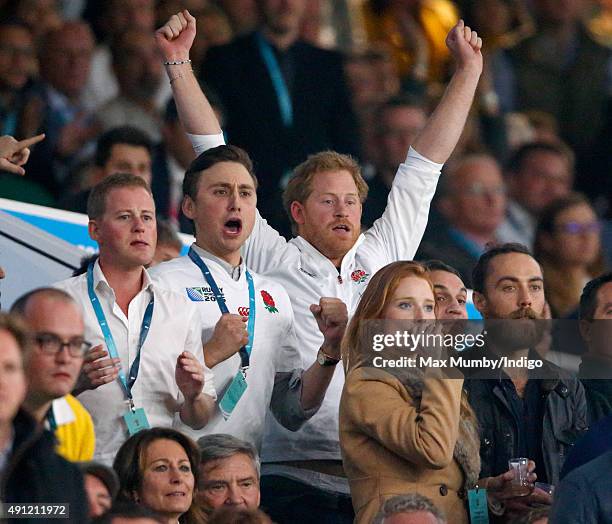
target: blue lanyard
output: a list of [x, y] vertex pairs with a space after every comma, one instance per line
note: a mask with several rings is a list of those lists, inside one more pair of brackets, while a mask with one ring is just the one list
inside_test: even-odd
[[[132, 398], [131, 390], [138, 376], [139, 370], [141, 350], [148, 334], [152, 319], [154, 304], [154, 298], [152, 297], [145, 311], [141, 327], [136, 356], [129, 371], [129, 375], [127, 380], [122, 369], [119, 370], [119, 376], [120, 382], [128, 399], [132, 404]], [[87, 284], [89, 297], [107, 346], [110, 358], [119, 358], [115, 342], [105, 317], [102, 307], [93, 287], [93, 269], [95, 262], [91, 262], [88, 267], [87, 272]]]
[[285, 127], [291, 127], [293, 122], [293, 109], [290, 94], [276, 57], [271, 46], [260, 33], [256, 33], [256, 38], [261, 56], [270, 75], [273, 86], [276, 93], [282, 120]]
[[50, 431], [54, 433], [57, 429], [57, 425], [55, 417], [53, 410], [53, 406], [52, 404], [47, 414], [47, 421], [49, 425]]
[[[251, 275], [248, 270], [245, 270], [245, 275], [247, 280], [249, 296], [249, 313], [247, 326], [248, 338], [248, 343], [240, 349], [241, 369], [246, 370], [250, 364], [250, 355], [254, 338], [255, 316], [255, 294], [253, 280]], [[224, 297], [220, 291], [209, 269], [201, 257], [197, 254], [192, 246], [189, 250], [188, 255], [191, 260], [198, 266], [216, 298], [217, 304], [222, 314], [228, 314], [229, 310]]]

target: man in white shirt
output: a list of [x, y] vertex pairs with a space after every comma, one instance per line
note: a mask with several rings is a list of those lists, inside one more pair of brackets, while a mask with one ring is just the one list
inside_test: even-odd
[[107, 178], [93, 189], [88, 202], [89, 228], [90, 236], [99, 243], [100, 255], [85, 274], [55, 284], [73, 297], [83, 307], [86, 339], [96, 345], [86, 357], [83, 368], [84, 382], [77, 389], [79, 399], [92, 415], [97, 439], [95, 459], [110, 465], [118, 449], [129, 435], [147, 426], [170, 426], [200, 428], [207, 423], [216, 398], [211, 374], [204, 365], [199, 314], [185, 298], [155, 286], [144, 267], [152, 260], [156, 242], [155, 205], [148, 185], [140, 178], [130, 174], [117, 174]]
[[[321, 337], [314, 326], [309, 306], [323, 297], [337, 296], [348, 305], [349, 312], [354, 311], [369, 278], [379, 269], [390, 262], [413, 258], [426, 226], [430, 202], [434, 194], [440, 169], [453, 150], [463, 129], [482, 69], [481, 39], [461, 22], [448, 34], [447, 44], [457, 62], [457, 68], [443, 98], [414, 142], [404, 163], [399, 166], [384, 214], [365, 234], [360, 234], [361, 207], [368, 189], [354, 161], [333, 153], [323, 153], [314, 156], [296, 169], [296, 175], [285, 193], [285, 202], [298, 236], [287, 242], [258, 215], [252, 233], [241, 251], [247, 265], [282, 284], [289, 291], [296, 318], [296, 329], [303, 360], [312, 359], [321, 344]], [[347, 482], [343, 475], [338, 438], [338, 406], [344, 379], [342, 371], [337, 369], [323, 403], [317, 414], [296, 433], [285, 432], [270, 416], [262, 452], [263, 462], [262, 493], [268, 493], [277, 510], [285, 493], [286, 507], [270, 514], [274, 520], [291, 521], [309, 516], [309, 521], [352, 522]], [[165, 61], [182, 124], [191, 137], [197, 153], [223, 143], [223, 137], [214, 113], [201, 91], [188, 62], [189, 50], [195, 34], [195, 20], [185, 11], [175, 16], [157, 32], [158, 46]], [[318, 514], [306, 498], [313, 494], [319, 505], [324, 498], [331, 503]], [[281, 478], [289, 479], [293, 484], [285, 490]]]

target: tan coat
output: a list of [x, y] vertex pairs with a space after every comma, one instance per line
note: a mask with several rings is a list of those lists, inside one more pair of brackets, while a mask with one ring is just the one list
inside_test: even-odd
[[431, 499], [437, 507], [443, 510], [451, 524], [469, 523], [465, 501], [459, 495], [464, 486], [464, 472], [453, 456], [459, 433], [460, 417], [460, 403], [463, 380], [429, 378], [424, 381], [419, 411], [415, 408], [411, 394], [396, 377], [380, 369], [362, 367], [353, 370], [347, 375], [340, 405], [340, 441], [345, 471], [349, 480], [356, 517], [355, 522], [359, 524], [370, 524], [384, 500], [396, 495], [417, 492]]

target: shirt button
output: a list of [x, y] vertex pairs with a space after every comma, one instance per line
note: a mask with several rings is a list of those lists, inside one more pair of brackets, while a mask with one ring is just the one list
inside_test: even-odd
[[442, 484], [439, 489], [439, 491], [441, 496], [447, 496], [448, 492], [448, 489], [446, 485], [444, 484]]

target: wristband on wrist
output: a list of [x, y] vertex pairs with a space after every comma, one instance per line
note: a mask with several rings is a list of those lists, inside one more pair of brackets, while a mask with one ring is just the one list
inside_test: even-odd
[[163, 64], [164, 66], [179, 65], [187, 64], [191, 64], [192, 61], [189, 59], [185, 60], [171, 61], [165, 61]]

